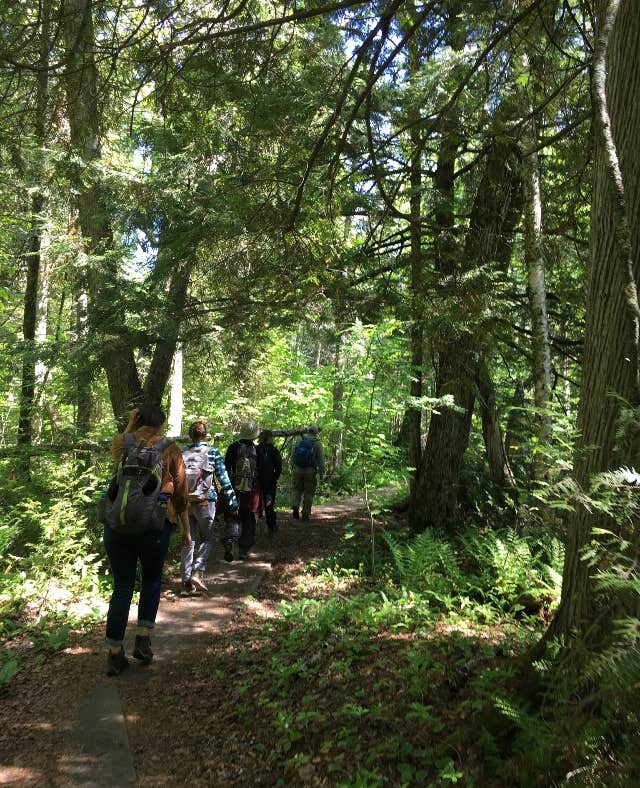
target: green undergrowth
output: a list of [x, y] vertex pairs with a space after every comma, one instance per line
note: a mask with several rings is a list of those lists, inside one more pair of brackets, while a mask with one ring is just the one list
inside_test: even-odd
[[[437, 786], [458, 783], [468, 786], [492, 786], [630, 785], [640, 776], [637, 740], [639, 706], [630, 700], [638, 689], [637, 621], [620, 622], [616, 641], [600, 654], [585, 653], [583, 667], [577, 671], [562, 663], [553, 644], [529, 672], [531, 649], [540, 639], [559, 596], [563, 550], [557, 539], [542, 532], [467, 528], [451, 538], [432, 530], [413, 536], [392, 520], [385, 531], [379, 525], [358, 523], [347, 526], [340, 547], [328, 557], [310, 564], [279, 607], [280, 616], [268, 620], [252, 636], [252, 648], [234, 647], [217, 662], [215, 670], [237, 687], [230, 713], [241, 724], [261, 718], [260, 748], [279, 784], [311, 784], [321, 778], [336, 786]], [[602, 593], [623, 581], [618, 569], [603, 576]], [[619, 563], [620, 548], [611, 549]]]
[[[280, 616], [268, 620], [252, 637], [252, 649], [233, 648], [216, 661], [216, 674], [239, 673], [232, 713], [238, 723], [260, 717], [263, 736], [258, 744], [280, 784], [311, 784], [321, 776], [338, 786], [504, 785], [499, 738], [495, 733], [496, 719], [508, 721], [499, 708], [515, 675], [516, 660], [539, 638], [545, 615], [557, 599], [561, 548], [552, 540], [545, 542], [508, 531], [490, 532], [465, 531], [452, 541], [434, 531], [413, 538], [395, 524], [389, 532], [379, 531], [372, 551], [369, 525], [348, 525], [340, 547], [328, 558], [309, 564], [296, 594], [279, 605]], [[536, 600], [529, 614], [523, 596]]]
[[12, 474], [5, 467], [7, 482], [0, 492], [0, 687], [9, 683], [18, 670], [26, 649], [41, 656], [65, 647], [70, 630], [90, 626], [103, 617], [107, 584], [102, 574], [103, 562], [100, 546], [100, 534], [95, 515], [95, 492], [98, 482], [94, 469], [80, 469], [77, 461], [64, 461], [59, 458], [41, 458], [32, 461], [31, 475]]

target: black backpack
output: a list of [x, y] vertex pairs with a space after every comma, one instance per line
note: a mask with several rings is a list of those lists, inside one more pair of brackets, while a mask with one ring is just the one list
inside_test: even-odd
[[107, 522], [114, 530], [126, 533], [140, 533], [149, 529], [162, 529], [166, 516], [166, 506], [159, 503], [158, 498], [160, 492], [162, 476], [163, 452], [173, 441], [167, 438], [162, 438], [151, 445], [137, 444], [134, 433], [125, 433], [122, 459], [116, 476], [117, 492], [106, 515]]

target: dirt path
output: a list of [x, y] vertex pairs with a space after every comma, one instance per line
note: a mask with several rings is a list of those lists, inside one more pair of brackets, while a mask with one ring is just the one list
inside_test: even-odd
[[[279, 577], [294, 577], [303, 570], [306, 562], [326, 555], [339, 540], [345, 520], [363, 507], [361, 498], [350, 498], [315, 510], [312, 523], [299, 523], [283, 513], [280, 518], [280, 531], [275, 539], [268, 539], [261, 525], [254, 555], [250, 561], [227, 564], [221, 560], [211, 561], [208, 570], [209, 595], [185, 599], [178, 597], [179, 579], [176, 575], [163, 594], [153, 644], [156, 657], [151, 666], [133, 665], [115, 680], [104, 676], [105, 652], [102, 629], [76, 639], [72, 645], [53, 658], [40, 662], [32, 660], [0, 698], [0, 785], [104, 786], [155, 785], [254, 785], [258, 774], [265, 778], [263, 765], [251, 748], [251, 725], [247, 726], [246, 736], [228, 738], [225, 721], [216, 716], [216, 697], [226, 698], [234, 688], [229, 687], [224, 675], [210, 667], [210, 653], [223, 636], [243, 637], [246, 623], [256, 614], [248, 600], [273, 569], [265, 594], [267, 606], [279, 600]], [[188, 762], [195, 756], [199, 760], [197, 774], [192, 775]], [[133, 626], [129, 629], [126, 644], [133, 640]]]

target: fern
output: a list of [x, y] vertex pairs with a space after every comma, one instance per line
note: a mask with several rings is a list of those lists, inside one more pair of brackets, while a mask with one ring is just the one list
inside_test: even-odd
[[426, 530], [404, 544], [387, 532], [383, 532], [383, 538], [389, 548], [395, 572], [396, 580], [410, 591], [417, 591], [440, 600], [452, 594], [461, 583], [460, 569], [453, 547], [439, 531]]

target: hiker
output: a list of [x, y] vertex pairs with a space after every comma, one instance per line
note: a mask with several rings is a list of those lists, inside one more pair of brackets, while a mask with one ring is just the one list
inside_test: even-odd
[[282, 460], [280, 452], [274, 444], [274, 433], [270, 430], [263, 430], [260, 434], [257, 449], [257, 459], [260, 491], [262, 504], [269, 534], [274, 535], [278, 530], [275, 506], [277, 483], [282, 471]]
[[[191, 423], [188, 434], [192, 442], [182, 450], [182, 455], [185, 466], [189, 496], [188, 516], [190, 525], [191, 543], [182, 550], [182, 595], [189, 596], [194, 590], [207, 592], [205, 574], [208, 560], [212, 552], [215, 529], [216, 504], [218, 497], [214, 476], [217, 480], [230, 512], [235, 515], [238, 510], [238, 503], [221, 454], [214, 445], [205, 443], [208, 428], [202, 420]], [[225, 547], [225, 558], [229, 560], [227, 554], [229, 547]]]
[[141, 579], [137, 626], [133, 656], [144, 664], [153, 660], [150, 633], [154, 625], [159, 604], [163, 565], [167, 554], [172, 527], [180, 523], [182, 530], [182, 542], [185, 547], [191, 542], [187, 513], [188, 495], [185, 468], [180, 450], [177, 445], [162, 436], [165, 414], [158, 405], [145, 404], [132, 410], [124, 433], [116, 435], [112, 445], [112, 458], [118, 469], [107, 494], [111, 504], [105, 518], [104, 543], [113, 576], [113, 591], [109, 604], [106, 625], [106, 640], [109, 646], [107, 658], [107, 675], [116, 676], [129, 665], [123, 644], [135, 583], [138, 561], [141, 567]]
[[254, 441], [259, 435], [258, 425], [252, 421], [245, 421], [240, 426], [238, 440], [230, 444], [225, 455], [225, 464], [228, 470], [239, 505], [238, 514], [240, 533], [238, 541], [239, 559], [246, 561], [255, 542], [256, 524], [256, 513], [259, 508], [260, 501], [258, 457]]
[[309, 521], [313, 499], [317, 488], [318, 476], [323, 477], [325, 470], [324, 454], [322, 444], [318, 436], [320, 429], [315, 425], [310, 425], [292, 451], [291, 460], [293, 488], [292, 511], [294, 519], [300, 519], [300, 506], [302, 502], [302, 520]]

